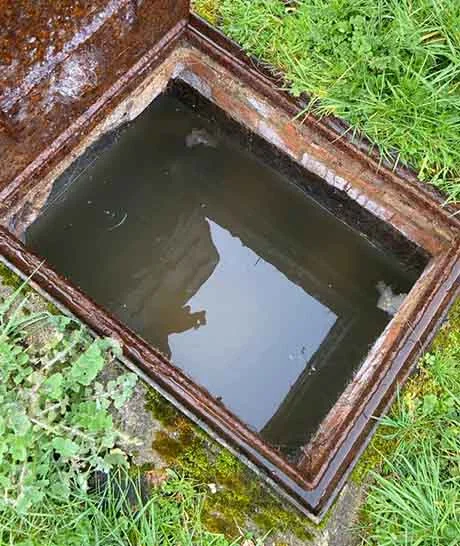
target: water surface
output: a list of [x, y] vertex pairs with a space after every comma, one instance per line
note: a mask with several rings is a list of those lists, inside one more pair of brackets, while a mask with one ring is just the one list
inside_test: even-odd
[[377, 250], [358, 233], [345, 226], [280, 175], [175, 98], [162, 95], [132, 124], [93, 147], [58, 180], [46, 208], [26, 233], [27, 244], [92, 297], [156, 347], [267, 440], [293, 459], [338, 397], [391, 317], [377, 308], [379, 280], [391, 286], [396, 293], [408, 291], [414, 279], [388, 255]]

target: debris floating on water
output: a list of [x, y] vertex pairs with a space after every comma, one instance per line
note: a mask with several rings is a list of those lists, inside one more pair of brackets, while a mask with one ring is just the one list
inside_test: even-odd
[[218, 147], [217, 146], [217, 140], [204, 129], [193, 129], [186, 137], [186, 145], [189, 149], [197, 146], [202, 145], [214, 148]]
[[128, 216], [128, 213], [125, 213], [122, 219], [115, 225], [108, 229], [108, 231], [111, 231], [121, 226], [126, 220]]
[[396, 314], [403, 302], [407, 295], [406, 293], [396, 294], [394, 293], [392, 288], [383, 281], [379, 281], [376, 286], [380, 296], [377, 303], [378, 308], [392, 316]]

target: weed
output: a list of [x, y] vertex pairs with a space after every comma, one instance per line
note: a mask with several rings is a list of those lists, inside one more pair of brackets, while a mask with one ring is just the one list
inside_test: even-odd
[[[155, 482], [147, 480], [140, 470], [128, 469], [127, 455], [116, 446], [121, 435], [114, 426], [110, 410], [124, 405], [131, 395], [136, 379], [135, 374], [127, 373], [105, 381], [101, 372], [108, 362], [120, 353], [120, 347], [110, 339], [93, 338], [85, 327], [75, 320], [48, 312], [25, 313], [27, 298], [22, 298], [23, 286], [14, 279], [14, 291], [0, 307], [0, 440], [0, 546], [168, 546], [172, 544], [211, 546], [231, 546], [231, 542], [221, 534], [210, 532], [204, 528], [202, 514], [204, 491], [193, 480], [182, 478], [170, 471]], [[39, 343], [30, 343], [37, 328], [49, 336], [38, 336]], [[167, 414], [172, 418], [174, 413], [171, 409]]]
[[[66, 317], [53, 316], [47, 312], [27, 314], [22, 313], [27, 298], [18, 303], [20, 288], [0, 306], [0, 369], [2, 380], [0, 384], [0, 489], [0, 510], [9, 507], [24, 515], [48, 496], [64, 499], [69, 497], [71, 486], [86, 488], [88, 475], [96, 470], [107, 471], [126, 460], [124, 453], [115, 447], [119, 436], [113, 425], [109, 409], [112, 404], [117, 407], [129, 397], [136, 380], [135, 374], [124, 374], [104, 385], [95, 379], [111, 355], [119, 352], [119, 348], [111, 339], [92, 339], [85, 328]], [[48, 344], [44, 353], [33, 353], [24, 340], [36, 324], [53, 325], [58, 333]]]

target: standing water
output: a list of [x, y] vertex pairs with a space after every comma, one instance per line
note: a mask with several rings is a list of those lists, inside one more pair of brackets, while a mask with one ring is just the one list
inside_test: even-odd
[[280, 174], [177, 98], [164, 94], [132, 123], [93, 146], [57, 182], [45, 208], [26, 234], [27, 245], [167, 356], [271, 444], [293, 461], [348, 383], [395, 310], [391, 294], [407, 293], [416, 278], [397, 262], [333, 216]]

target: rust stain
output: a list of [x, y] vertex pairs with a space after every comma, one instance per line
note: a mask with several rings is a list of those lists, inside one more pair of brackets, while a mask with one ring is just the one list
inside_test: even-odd
[[[20, 137], [16, 145], [0, 146], [0, 190], [21, 175], [46, 149], [50, 148], [71, 123], [83, 115], [130, 71], [134, 65], [146, 56], [155, 55], [155, 47], [159, 45], [166, 52], [165, 37], [170, 33], [179, 34], [188, 19], [188, 3], [165, 0], [145, 0], [135, 3], [131, 0], [89, 0], [53, 2], [40, 1], [36, 2], [6, 0], [0, 11], [1, 68], [0, 73], [0, 107]], [[77, 86], [78, 81], [70, 82], [76, 70], [87, 74], [85, 85]], [[37, 34], [42, 36], [43, 47], [32, 55], [28, 49], [38, 41]], [[68, 21], [61, 31], [60, 24], [62, 20]], [[42, 59], [44, 52], [48, 51], [46, 62]], [[33, 44], [26, 45], [31, 39]]]
[[106, 24], [112, 24], [110, 41], [94, 40], [104, 62], [105, 49], [109, 50], [113, 46], [120, 52], [123, 48], [135, 43], [142, 51], [142, 41], [146, 47], [152, 46], [152, 39], [159, 38], [181, 18], [187, 17], [188, 11], [187, 2], [172, 2], [165, 0], [62, 0], [58, 2], [21, 0], [5, 0], [1, 3], [0, 16], [0, 107], [8, 111], [20, 100], [24, 98], [37, 84], [48, 76], [55, 67], [90, 39], [94, 39]]
[[7, 135], [15, 140], [17, 139], [17, 137], [15, 129], [8, 116], [1, 110], [0, 111], [0, 130], [1, 130], [5, 131]]

